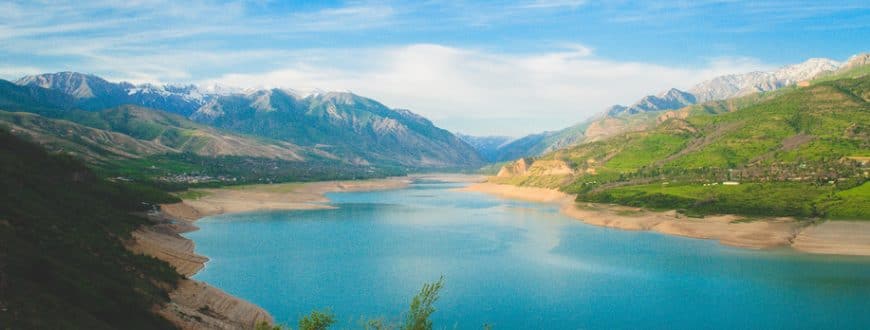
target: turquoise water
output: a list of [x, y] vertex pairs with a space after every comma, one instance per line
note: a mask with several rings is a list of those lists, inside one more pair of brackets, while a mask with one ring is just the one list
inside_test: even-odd
[[374, 192], [334, 193], [328, 195], [336, 209], [247, 213], [209, 217], [199, 221], [200, 230], [186, 235], [196, 241], [197, 251], [211, 258], [205, 269], [194, 277], [262, 306], [284, 324], [295, 325], [300, 315], [329, 306], [340, 321], [339, 328], [356, 328], [362, 318], [382, 317], [396, 322], [420, 286], [443, 275], [446, 282], [433, 319], [440, 328], [479, 329], [486, 322], [496, 329], [681, 328], [870, 329], [870, 258], [800, 255], [787, 250], [756, 251], [724, 247], [713, 241], [673, 237], [655, 233], [622, 231], [592, 226], [561, 216], [556, 206], [503, 200], [482, 194], [451, 191], [459, 184], [419, 182], [406, 189]]

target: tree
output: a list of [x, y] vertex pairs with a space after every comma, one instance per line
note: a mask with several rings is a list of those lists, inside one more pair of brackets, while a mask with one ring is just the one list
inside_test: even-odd
[[265, 321], [262, 322], [256, 325], [255, 330], [284, 330], [283, 326], [277, 325], [272, 325], [269, 323]]
[[299, 321], [298, 328], [301, 330], [325, 330], [335, 323], [335, 315], [331, 312], [327, 310], [323, 311], [319, 311], [315, 310], [308, 315], [304, 317]]
[[405, 323], [402, 330], [431, 330], [433, 326], [432, 322], [429, 318], [435, 310], [433, 305], [439, 297], [439, 291], [443, 286], [444, 278], [442, 275], [437, 282], [431, 283], [426, 283], [417, 295], [413, 297]]

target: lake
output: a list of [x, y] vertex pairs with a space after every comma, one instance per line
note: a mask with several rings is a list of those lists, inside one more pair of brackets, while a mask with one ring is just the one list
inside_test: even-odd
[[202, 229], [185, 235], [196, 242], [196, 251], [212, 260], [194, 277], [265, 308], [280, 322], [295, 327], [298, 318], [315, 309], [330, 308], [340, 321], [336, 328], [358, 328], [362, 319], [380, 318], [397, 323], [421, 285], [444, 276], [445, 284], [433, 318], [437, 328], [480, 329], [487, 323], [495, 329], [682, 328], [870, 329], [870, 258], [805, 255], [788, 250], [758, 251], [727, 247], [712, 241], [669, 236], [657, 233], [624, 231], [591, 226], [559, 214], [557, 205], [510, 201], [478, 193], [454, 191], [461, 183], [419, 181], [402, 190], [336, 193], [327, 194], [336, 209], [258, 212], [207, 217], [196, 223]]

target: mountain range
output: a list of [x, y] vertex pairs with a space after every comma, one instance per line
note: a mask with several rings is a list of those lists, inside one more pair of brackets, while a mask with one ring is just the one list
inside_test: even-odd
[[[595, 141], [629, 131], [637, 131], [649, 128], [656, 121], [654, 113], [682, 108], [690, 105], [748, 95], [755, 93], [773, 91], [783, 87], [790, 86], [854, 67], [858, 67], [867, 62], [869, 54], [864, 53], [854, 56], [842, 63], [830, 59], [814, 58], [798, 64], [790, 65], [771, 71], [760, 71], [720, 76], [697, 84], [685, 91], [675, 88], [671, 88], [656, 95], [649, 95], [630, 105], [614, 105], [606, 109], [602, 113], [570, 127], [556, 131], [532, 134], [496, 145], [482, 145], [481, 153], [486, 154], [490, 160], [501, 162], [524, 156], [534, 156], [583, 142]], [[638, 117], [633, 115], [651, 113], [651, 115]]]
[[685, 91], [672, 88], [656, 95], [649, 95], [628, 106], [616, 105], [585, 121], [561, 130], [538, 133], [514, 139], [506, 137], [478, 137], [452, 133], [437, 127], [427, 119], [408, 110], [390, 108], [374, 100], [346, 92], [320, 92], [304, 94], [291, 89], [242, 89], [224, 86], [134, 84], [125, 82], [110, 82], [95, 75], [65, 72], [26, 76], [14, 82], [0, 82], [0, 121], [3, 125], [54, 150], [81, 155], [90, 162], [103, 163], [126, 159], [153, 158], [168, 154], [190, 154], [200, 157], [236, 157], [258, 159], [265, 169], [273, 161], [281, 161], [284, 167], [311, 168], [350, 168], [364, 172], [387, 168], [410, 170], [476, 168], [488, 162], [502, 162], [524, 157], [540, 155], [579, 144], [604, 140], [624, 133], [644, 131], [657, 126], [660, 113], [702, 103], [771, 91], [847, 71], [864, 70], [869, 54], [861, 54], [841, 63], [826, 59], [812, 59], [769, 72], [754, 72], [717, 77], [700, 83]]
[[[834, 71], [821, 74], [807, 82], [764, 93], [755, 93], [692, 105], [673, 110], [609, 117], [599, 120], [611, 123], [626, 123], [622, 128], [610, 124], [611, 132], [593, 140], [589, 138], [595, 127], [587, 127], [587, 141], [530, 158], [523, 158], [502, 167], [495, 182], [509, 184], [555, 188], [578, 195], [578, 201], [621, 204], [638, 207], [677, 209], [688, 215], [725, 214], [841, 219], [870, 219], [867, 206], [870, 201], [870, 184], [866, 183], [870, 161], [870, 72], [865, 55]], [[728, 183], [732, 188], [717, 188], [722, 182]]]
[[[0, 101], [0, 106], [33, 110], [35, 106], [66, 110], [79, 109], [97, 113], [126, 106], [155, 109], [187, 120], [186, 125], [271, 140], [272, 142], [361, 166], [393, 166], [419, 169], [471, 167], [482, 165], [483, 161], [473, 148], [449, 132], [433, 125], [430, 121], [408, 110], [389, 108], [376, 101], [350, 93], [333, 92], [302, 95], [287, 89], [244, 90], [228, 88], [142, 84], [136, 85], [124, 82], [114, 83], [93, 75], [70, 72], [26, 76], [16, 81], [15, 85], [28, 89], [15, 91], [8, 83], [2, 85], [5, 94], [29, 95], [29, 98], [15, 97]], [[282, 153], [278, 152], [274, 154], [278, 159]]]

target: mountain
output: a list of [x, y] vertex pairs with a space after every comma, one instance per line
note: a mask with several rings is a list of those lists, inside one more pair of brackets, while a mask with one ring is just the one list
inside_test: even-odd
[[[733, 213], [755, 215], [870, 219], [865, 206], [870, 200], [866, 174], [870, 166], [870, 78], [864, 65], [836, 73], [840, 78], [830, 80], [827, 76], [799, 86], [689, 106], [678, 110], [655, 113], [655, 119], [643, 129], [627, 131], [545, 154], [532, 160], [523, 160], [526, 170], [517, 176], [507, 169], [499, 182], [524, 185], [555, 187], [578, 194], [580, 200], [641, 206], [678, 208], [694, 214]], [[741, 181], [739, 187], [728, 190], [715, 188], [710, 184], [724, 181]]]
[[658, 95], [653, 95], [647, 96], [631, 106], [625, 107], [617, 105], [613, 106], [608, 110], [607, 115], [612, 116], [631, 115], [646, 112], [660, 111], [664, 110], [677, 109], [692, 104], [696, 103], [696, 98], [693, 94], [682, 91], [675, 88], [669, 90]]
[[83, 111], [68, 108], [63, 101], [70, 100], [61, 93], [39, 87], [19, 86], [0, 80], [0, 111], [0, 122], [18, 136], [27, 136], [30, 140], [39, 141], [54, 150], [66, 149], [67, 153], [78, 150], [76, 155], [87, 161], [104, 160], [114, 158], [125, 158], [165, 153], [191, 153], [207, 156], [249, 156], [301, 161], [315, 152], [286, 142], [272, 141], [223, 132], [205, 125], [192, 122], [183, 117], [158, 110], [130, 105], [126, 105], [100, 111]]
[[22, 86], [39, 87], [59, 91], [72, 97], [74, 106], [86, 110], [101, 110], [127, 104], [137, 105], [166, 111], [184, 116], [189, 116], [215, 95], [200, 92], [199, 88], [193, 85], [182, 86], [145, 84], [139, 85], [124, 82], [118, 83], [113, 83], [94, 75], [71, 72], [60, 72], [56, 73], [26, 76], [19, 79], [15, 83]]
[[606, 110], [607, 116], [621, 116], [647, 112], [652, 112], [678, 109], [693, 104], [715, 100], [719, 100], [761, 92], [772, 91], [787, 86], [814, 79], [823, 75], [834, 72], [840, 68], [840, 63], [829, 59], [814, 58], [799, 64], [786, 66], [774, 71], [764, 72], [760, 71], [720, 76], [700, 83], [690, 88], [688, 92], [673, 88], [657, 95], [649, 95], [630, 106], [614, 105]]
[[530, 154], [537, 154], [541, 153], [549, 146], [551, 138], [557, 134], [554, 130], [551, 132], [545, 132], [536, 134], [532, 134], [512, 140], [499, 146], [495, 151], [496, 153], [493, 157], [494, 161], [498, 162], [515, 159]]
[[446, 130], [438, 128], [425, 118], [404, 109], [391, 109], [376, 101], [350, 93], [323, 92], [305, 96], [288, 89], [243, 90], [219, 86], [198, 87], [193, 85], [184, 86], [119, 83], [113, 83], [96, 76], [70, 72], [62, 72], [22, 77], [15, 84], [31, 88], [45, 88], [61, 92], [71, 98], [60, 101], [63, 107], [99, 111], [128, 104], [157, 109], [179, 115], [199, 123], [230, 131], [283, 141], [329, 153], [358, 165], [376, 164], [417, 168], [445, 168], [477, 166], [484, 162], [473, 148]]
[[846, 63], [841, 66], [838, 71], [847, 71], [863, 67], [870, 65], [870, 53], [865, 53], [863, 54], [858, 54], [851, 57], [846, 61]]
[[500, 136], [475, 136], [456, 133], [456, 136], [468, 144], [478, 152], [485, 161], [492, 162], [497, 161], [499, 152], [498, 151], [500, 147], [506, 143], [511, 141], [512, 137]]
[[132, 86], [125, 84], [113, 84], [103, 79], [93, 75], [70, 72], [60, 72], [53, 74], [47, 74], [30, 76], [26, 76], [15, 82], [19, 85], [40, 87], [60, 91], [77, 99], [89, 99], [125, 94], [125, 89]]
[[39, 87], [27, 86], [20, 86], [5, 80], [0, 79], [0, 108], [9, 111], [17, 111], [39, 113], [61, 113], [72, 109], [75, 103], [75, 98], [67, 94], [52, 90]]
[[833, 74], [848, 67], [861, 67], [861, 63], [865, 63], [870, 54], [855, 55], [841, 67], [840, 63], [827, 59], [810, 59], [802, 63], [783, 67], [777, 70], [766, 72], [754, 72], [721, 76], [698, 84], [686, 91], [673, 88], [656, 95], [649, 95], [628, 106], [622, 105], [614, 105], [604, 110], [602, 114], [589, 119], [577, 125], [559, 131], [534, 134], [517, 139], [513, 145], [497, 149], [493, 158], [501, 161], [525, 157], [534, 157], [546, 152], [583, 142], [591, 142], [614, 136], [622, 133], [645, 130], [656, 124], [656, 113], [678, 109], [695, 104], [747, 95], [759, 92], [766, 92], [814, 79]]
[[319, 148], [302, 146], [283, 141], [229, 132], [191, 121], [181, 116], [158, 110], [129, 105], [98, 111], [87, 111], [67, 108], [62, 102], [42, 102], [46, 100], [70, 100], [70, 96], [59, 91], [30, 86], [20, 86], [0, 80], [0, 129], [41, 145], [49, 151], [71, 155], [88, 163], [103, 174], [166, 184], [196, 183], [205, 181], [216, 182], [304, 181], [322, 179], [363, 178], [405, 174], [403, 170], [373, 165], [361, 165], [337, 156]]
[[855, 55], [849, 58], [838, 70], [821, 75], [815, 82], [821, 82], [847, 78], [858, 78], [868, 74], [870, 74], [870, 53], [866, 53]]
[[220, 96], [208, 102], [189, 117], [193, 120], [216, 127], [318, 148], [362, 164], [375, 163], [415, 167], [451, 167], [480, 165], [484, 162], [473, 148], [448, 131], [436, 127], [428, 120], [405, 109], [391, 109], [376, 101], [350, 93], [329, 92], [301, 97], [278, 88], [251, 93]]
[[701, 102], [713, 100], [718, 100], [760, 92], [770, 91], [787, 86], [797, 84], [798, 82], [811, 80], [823, 74], [835, 71], [839, 68], [840, 64], [830, 59], [814, 58], [799, 64], [786, 66], [774, 71], [764, 72], [758, 71], [749, 73], [720, 76], [693, 86], [689, 91]]
[[536, 155], [572, 145], [580, 142], [584, 137], [584, 133], [589, 122], [588, 121], [557, 131], [552, 131], [528, 135], [520, 138], [512, 139], [501, 137], [482, 137], [484, 138], [466, 136], [463, 138], [476, 148], [481, 155], [489, 162], [501, 162], [511, 160], [530, 155]]

